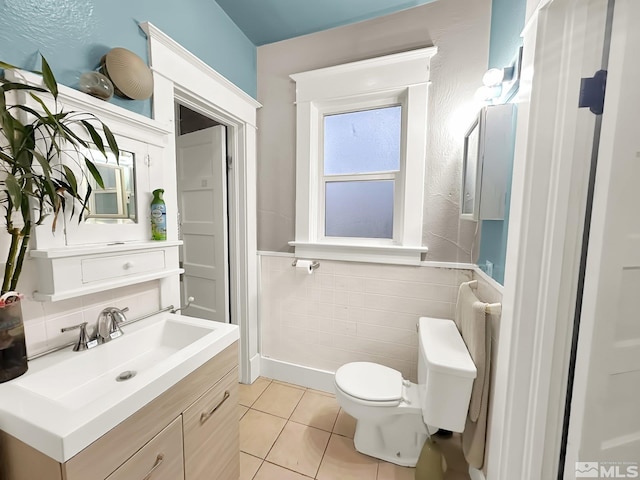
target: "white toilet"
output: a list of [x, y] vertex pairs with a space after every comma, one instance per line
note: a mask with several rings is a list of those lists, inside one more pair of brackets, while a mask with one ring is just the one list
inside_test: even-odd
[[415, 466], [424, 443], [428, 436], [441, 428], [461, 433], [464, 429], [476, 368], [455, 323], [451, 320], [424, 317], [419, 319], [418, 385], [403, 379], [401, 373], [389, 367], [367, 362], [354, 362], [343, 365], [335, 373], [335, 387], [337, 401], [346, 412], [357, 420], [354, 442], [357, 450], [364, 454], [403, 466]]

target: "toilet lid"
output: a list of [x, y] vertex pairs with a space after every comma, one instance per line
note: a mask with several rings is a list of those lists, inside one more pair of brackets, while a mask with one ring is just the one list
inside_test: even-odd
[[383, 402], [400, 401], [402, 397], [402, 376], [400, 372], [394, 369], [381, 365], [368, 362], [352, 362], [344, 365], [337, 370], [335, 374], [335, 381], [337, 386], [345, 393], [359, 399], [377, 402]]

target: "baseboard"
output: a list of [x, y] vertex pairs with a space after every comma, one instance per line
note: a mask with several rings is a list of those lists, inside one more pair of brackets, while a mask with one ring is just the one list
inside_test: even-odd
[[334, 373], [309, 367], [299, 365], [264, 357], [260, 359], [260, 374], [265, 377], [330, 393], [334, 393]]
[[255, 354], [250, 360], [250, 382], [253, 383], [261, 374], [261, 358], [260, 354]]
[[469, 467], [469, 475], [471, 480], [486, 480], [485, 477], [484, 473], [480, 470], [476, 469], [472, 467]]

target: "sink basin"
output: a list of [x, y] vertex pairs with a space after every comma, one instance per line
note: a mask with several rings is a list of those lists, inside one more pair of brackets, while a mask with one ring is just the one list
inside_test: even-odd
[[122, 386], [115, 379], [125, 371], [134, 372], [139, 381], [152, 367], [161, 368], [163, 362], [179, 351], [215, 331], [215, 323], [209, 328], [167, 318], [163, 319], [136, 331], [131, 335], [127, 334], [108, 343], [84, 352], [77, 352], [73, 357], [47, 367], [33, 374], [20, 377], [14, 381], [16, 385], [54, 401], [69, 409], [81, 407]]
[[70, 348], [29, 362], [29, 372], [14, 380], [0, 385], [0, 428], [62, 463], [219, 353], [239, 338], [238, 326], [166, 313], [123, 327], [125, 335], [87, 351], [73, 352]]

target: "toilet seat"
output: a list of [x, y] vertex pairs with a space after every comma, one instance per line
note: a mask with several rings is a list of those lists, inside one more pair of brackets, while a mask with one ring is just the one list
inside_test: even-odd
[[364, 403], [382, 406], [398, 406], [403, 398], [403, 381], [402, 374], [397, 370], [381, 365], [369, 362], [354, 362], [343, 365], [335, 372], [335, 385], [345, 394]]

